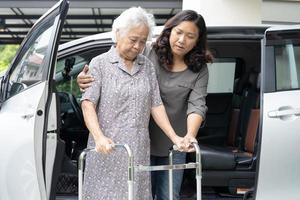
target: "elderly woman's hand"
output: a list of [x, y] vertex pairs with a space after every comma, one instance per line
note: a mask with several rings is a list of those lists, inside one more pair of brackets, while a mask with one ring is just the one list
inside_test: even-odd
[[78, 74], [77, 78], [77, 82], [79, 86], [81, 92], [84, 92], [86, 88], [90, 87], [92, 82], [94, 81], [94, 78], [90, 75], [87, 74], [89, 70], [89, 66], [87, 65], [85, 65], [82, 71]]
[[96, 144], [95, 148], [97, 152], [106, 154], [111, 152], [113, 150], [114, 146], [114, 142], [109, 138], [104, 136], [101, 136], [96, 139], [95, 140], [95, 144]]

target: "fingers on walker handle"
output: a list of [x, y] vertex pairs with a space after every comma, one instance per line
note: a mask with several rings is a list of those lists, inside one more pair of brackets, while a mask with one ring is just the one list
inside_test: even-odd
[[[177, 145], [173, 145], [172, 150], [176, 151], [180, 151], [180, 150]], [[197, 141], [193, 141], [189, 144], [193, 147], [191, 148], [194, 148], [194, 144], [198, 144], [198, 142]]]
[[173, 147], [172, 147], [174, 151], [179, 151], [179, 149], [177, 145], [173, 145]]
[[[112, 148], [113, 150], [115, 148], [115, 144], [108, 144], [104, 147], [106, 147], [106, 149]], [[98, 152], [96, 148], [97, 147], [93, 147], [95, 148], [90, 150], [93, 151]]]
[[113, 144], [108, 144], [106, 145], [106, 149], [114, 149], [115, 148], [115, 144], [111, 143]]

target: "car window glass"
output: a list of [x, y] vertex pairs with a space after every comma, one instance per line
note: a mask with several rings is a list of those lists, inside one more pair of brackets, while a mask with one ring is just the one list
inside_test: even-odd
[[276, 86], [277, 90], [281, 90], [298, 89], [300, 88], [300, 46], [295, 46], [292, 44], [285, 44], [287, 45], [277, 46], [275, 47], [275, 51], [276, 73]]
[[56, 88], [58, 92], [66, 92], [74, 95], [77, 100], [81, 99], [81, 94], [80, 90], [76, 81], [77, 76], [81, 71], [85, 64], [89, 64], [92, 58], [106, 51], [109, 47], [103, 49], [103, 46], [101, 49], [97, 48], [82, 52], [78, 52], [78, 53], [61, 58], [57, 61], [56, 70], [56, 74], [55, 78], [56, 82]]
[[20, 52], [23, 52], [20, 59], [16, 64], [9, 78], [9, 84], [10, 86], [8, 90], [8, 98], [22, 91], [26, 88], [42, 80], [43, 72], [49, 68], [44, 64], [47, 51], [48, 51], [49, 44], [51, 40], [51, 35], [54, 28], [53, 24], [54, 20], [51, 24], [47, 23], [44, 28], [32, 36], [33, 38], [29, 39], [27, 43], [23, 47], [24, 49]]
[[207, 92], [210, 93], [233, 93], [234, 82], [235, 76], [236, 60], [232, 58], [227, 58], [225, 59], [215, 59], [213, 63], [212, 64], [208, 64], [209, 78]]

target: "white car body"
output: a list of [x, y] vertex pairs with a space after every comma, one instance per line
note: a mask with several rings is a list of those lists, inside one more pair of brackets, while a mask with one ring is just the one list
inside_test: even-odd
[[[56, 199], [55, 185], [57, 181], [57, 166], [62, 162], [59, 157], [61, 145], [59, 141], [59, 129], [57, 105], [57, 94], [54, 88], [54, 78], [58, 83], [62, 78], [56, 65], [57, 54], [59, 50], [58, 60], [79, 50], [76, 46], [80, 46], [81, 51], [88, 50], [98, 45], [98, 47], [111, 45], [110, 33], [94, 35], [61, 45], [58, 50], [58, 43], [68, 6], [67, 1], [61, 0], [37, 22], [23, 42], [18, 53], [10, 67], [1, 79], [0, 116], [0, 200], [22, 200]], [[269, 200], [298, 199], [300, 195], [300, 158], [297, 154], [300, 141], [300, 56], [299, 45], [300, 25], [290, 27], [268, 28], [261, 42], [261, 68], [260, 111], [260, 125], [258, 133], [258, 142], [256, 162], [254, 198], [258, 200]], [[284, 77], [280, 78], [279, 68], [275, 67], [276, 61], [287, 64], [286, 69], [289, 74], [286, 85]], [[281, 45], [283, 54], [277, 59], [274, 52], [278, 45]], [[46, 34], [43, 27], [53, 27]], [[282, 61], [284, 57], [288, 58], [288, 62]], [[41, 43], [37, 47], [35, 40]], [[38, 40], [36, 35], [43, 35]], [[215, 79], [211, 78], [212, 85]], [[76, 69], [78, 74], [81, 69]], [[82, 67], [81, 63], [76, 67]], [[46, 24], [51, 21], [52, 25]]]

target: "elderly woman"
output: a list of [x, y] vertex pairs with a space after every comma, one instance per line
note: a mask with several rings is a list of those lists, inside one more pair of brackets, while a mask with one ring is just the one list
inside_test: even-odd
[[[149, 60], [144, 56], [140, 54], [144, 48], [149, 35], [151, 35], [151, 31], [154, 24], [153, 16], [147, 13], [142, 8], [130, 8], [122, 13], [113, 23], [113, 33], [115, 44], [109, 51], [92, 59], [90, 64], [91, 68], [91, 74], [95, 80], [82, 96], [82, 106], [85, 122], [91, 134], [88, 141], [88, 147], [94, 147], [102, 154], [92, 153], [87, 156], [86, 163], [86, 169], [83, 194], [85, 199], [89, 199], [118, 200], [127, 199], [128, 194], [127, 183], [127, 157], [125, 152], [117, 149], [112, 152], [112, 147], [114, 143], [128, 144], [132, 149], [136, 163], [144, 165], [150, 165], [150, 144], [148, 128], [150, 112], [156, 122], [169, 138], [178, 146], [184, 148], [184, 141], [182, 137], [177, 136], [171, 126], [161, 99], [154, 68]], [[135, 198], [140, 200], [151, 199], [150, 175], [147, 173], [137, 173], [135, 176]]]

